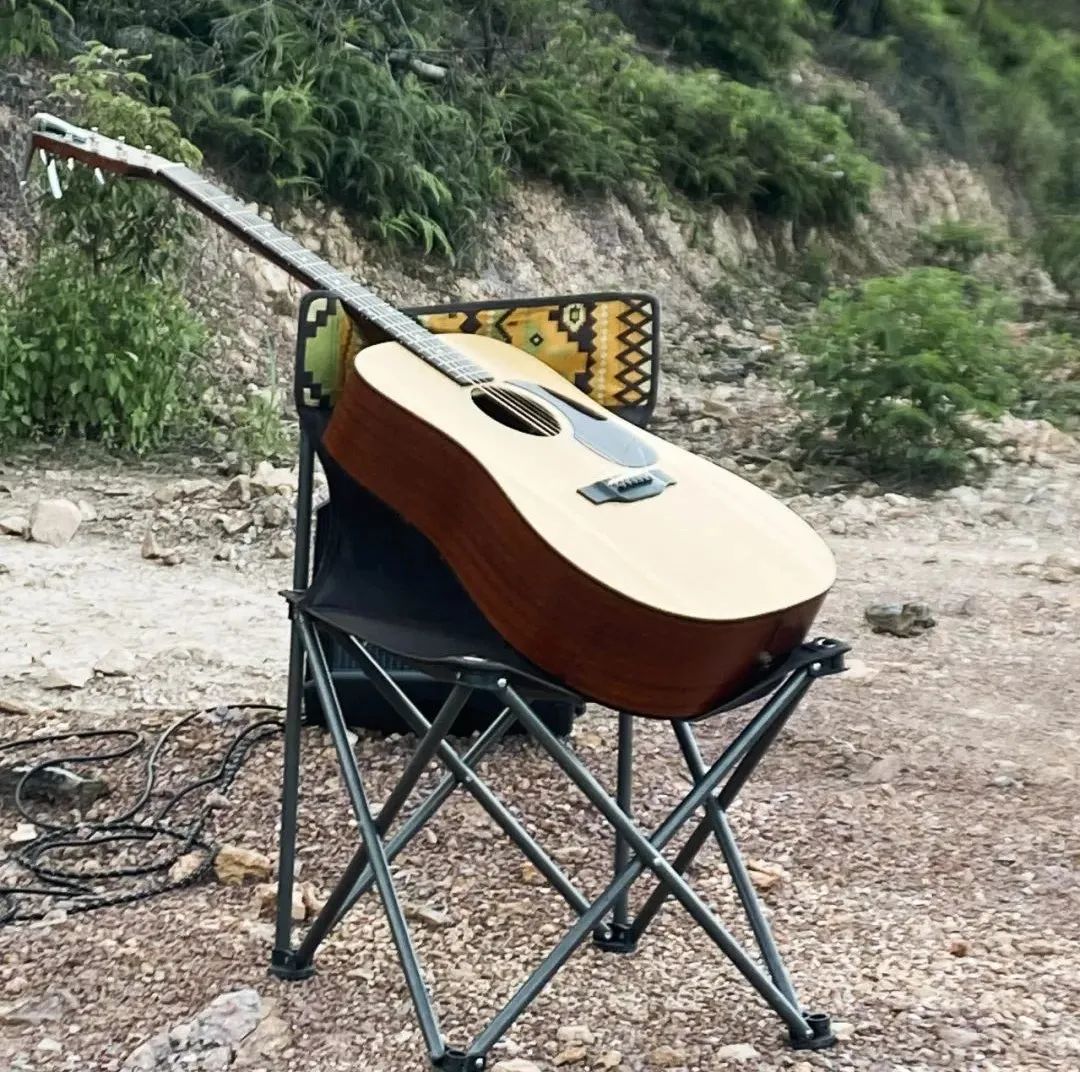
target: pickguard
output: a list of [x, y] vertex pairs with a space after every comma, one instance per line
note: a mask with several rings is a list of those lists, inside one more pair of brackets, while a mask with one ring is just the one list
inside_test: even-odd
[[631, 426], [579, 407], [557, 393], [529, 381], [508, 381], [518, 388], [529, 392], [557, 409], [570, 425], [575, 438], [594, 452], [617, 465], [629, 467], [644, 467], [654, 464], [659, 458], [653, 447], [636, 436]]

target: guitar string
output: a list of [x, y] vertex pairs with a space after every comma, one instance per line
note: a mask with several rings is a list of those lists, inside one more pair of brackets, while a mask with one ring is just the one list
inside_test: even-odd
[[[451, 378], [458, 378], [443, 365], [456, 369], [458, 376], [465, 376], [464, 385], [476, 387], [494, 399], [542, 436], [551, 437], [559, 432], [559, 420], [536, 405], [530, 404], [505, 387], [488, 384], [482, 376], [469, 372], [468, 366], [480, 367], [468, 357], [463, 364], [456, 354], [432, 332], [421, 333], [424, 329], [351, 279], [271, 223], [252, 213], [234, 198], [219, 191], [217, 197], [212, 198], [187, 184], [187, 189], [224, 216], [229, 221], [239, 224], [277, 254], [287, 259], [290, 253], [296, 261], [294, 249], [311, 258], [310, 264], [298, 266], [305, 270], [311, 270], [316, 281], [330, 286], [344, 301], [360, 306], [361, 313], [374, 316], [382, 306], [408, 322], [396, 332], [407, 337], [422, 351], [434, 343], [452, 356], [435, 358], [429, 353], [420, 352], [419, 356]], [[274, 240], [257, 233], [261, 228], [277, 236]], [[251, 226], [243, 217], [261, 220], [257, 226]], [[327, 278], [325, 272], [315, 272], [316, 266], [325, 266], [331, 278]], [[335, 285], [333, 277], [346, 279], [345, 286]], [[212, 190], [218, 189], [200, 178], [198, 182]], [[537, 411], [542, 412], [545, 419], [536, 417]], [[166, 176], [177, 182], [177, 176]]]

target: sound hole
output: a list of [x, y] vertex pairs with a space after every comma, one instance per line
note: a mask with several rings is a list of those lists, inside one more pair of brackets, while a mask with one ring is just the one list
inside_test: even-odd
[[555, 436], [560, 430], [560, 423], [550, 412], [537, 402], [525, 395], [498, 386], [486, 387], [474, 389], [471, 395], [472, 401], [487, 416], [508, 428], [527, 434], [542, 436]]

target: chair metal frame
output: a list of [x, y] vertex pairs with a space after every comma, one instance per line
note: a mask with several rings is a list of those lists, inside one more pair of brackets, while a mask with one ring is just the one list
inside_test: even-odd
[[[269, 971], [280, 979], [299, 980], [313, 975], [315, 955], [328, 934], [369, 890], [378, 892], [432, 1067], [447, 1072], [483, 1072], [495, 1045], [590, 934], [596, 951], [632, 954], [667, 899], [677, 900], [786, 1026], [790, 1044], [797, 1049], [821, 1050], [834, 1044], [829, 1016], [802, 1008], [727, 818], [739, 794], [815, 680], [844, 670], [845, 644], [824, 638], [805, 643], [762, 681], [711, 715], [760, 706], [711, 765], [703, 757], [689, 720], [669, 720], [693, 784], [681, 801], [651, 834], [636, 825], [633, 812], [634, 719], [642, 716], [619, 713], [616, 789], [613, 797], [533, 707], [551, 699], [585, 702], [561, 684], [524, 668], [474, 656], [419, 659], [395, 652], [396, 663], [449, 689], [440, 710], [429, 720], [404, 691], [396, 669], [385, 666], [384, 649], [344, 627], [340, 618], [307, 597], [310, 583], [314, 464], [319, 425], [302, 412], [293, 586], [285, 595], [292, 624], [285, 733], [275, 941]], [[444, 1039], [390, 868], [393, 861], [459, 786], [471, 795], [578, 916], [573, 924], [486, 1027], [466, 1045], [452, 1046]], [[483, 781], [478, 770], [482, 761], [515, 725], [548, 755], [614, 830], [612, 881], [590, 901]], [[360, 843], [324, 905], [296, 945], [292, 917], [305, 686], [309, 674], [334, 746], [343, 782], [359, 831]], [[328, 643], [348, 649], [383, 698], [418, 739], [398, 782], [377, 813], [373, 812], [347, 728], [327, 655]], [[711, 837], [717, 842], [757, 945], [760, 963], [749, 954], [686, 881], [685, 874]], [[448, 740], [456, 718], [476, 692], [493, 695], [502, 711], [461, 754]], [[405, 807], [424, 772], [436, 761], [447, 769], [440, 782], [403, 818]], [[630, 914], [629, 889], [648, 870], [658, 882], [635, 915]], [[688, 838], [670, 862], [663, 849], [701, 812]]]

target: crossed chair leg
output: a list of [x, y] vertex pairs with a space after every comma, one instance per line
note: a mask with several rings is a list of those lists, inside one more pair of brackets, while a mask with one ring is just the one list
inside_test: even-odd
[[[792, 1047], [823, 1050], [834, 1043], [828, 1015], [803, 1011], [727, 821], [727, 810], [815, 679], [842, 670], [844, 646], [831, 641], [815, 641], [820, 656], [791, 672], [710, 767], [705, 764], [688, 722], [671, 723], [695, 786], [649, 836], [632, 819], [633, 716], [619, 715], [618, 789], [614, 800], [567, 746], [546, 727], [517, 688], [493, 667], [458, 673], [448, 698], [432, 723], [423, 716], [358, 639], [319, 623], [351, 644], [377, 687], [420, 739], [397, 784], [377, 814], [373, 814], [348, 736], [314, 620], [294, 607], [294, 656], [307, 656], [362, 840], [334, 889], [297, 947], [290, 944], [298, 788], [302, 659], [293, 658], [286, 731], [277, 928], [270, 972], [287, 980], [311, 976], [314, 955], [328, 933], [372, 886], [378, 890], [432, 1066], [445, 1072], [484, 1072], [489, 1052], [590, 934], [599, 949], [631, 953], [669, 896], [680, 903], [787, 1026]], [[482, 1032], [463, 1050], [446, 1045], [391, 874], [390, 863], [459, 785], [470, 793], [578, 915], [575, 923]], [[475, 768], [517, 719], [615, 829], [615, 862], [613, 880], [596, 899], [587, 899], [477, 775]], [[711, 836], [718, 842], [767, 970], [763, 971], [682, 877]], [[460, 756], [446, 739], [456, 717], [474, 689], [492, 690], [505, 705], [501, 716]], [[386, 835], [433, 758], [448, 768], [445, 776], [389, 839]], [[659, 884], [632, 919], [627, 893], [644, 870], [652, 871]], [[704, 813], [676, 858], [668, 863], [661, 851], [701, 808]]]

